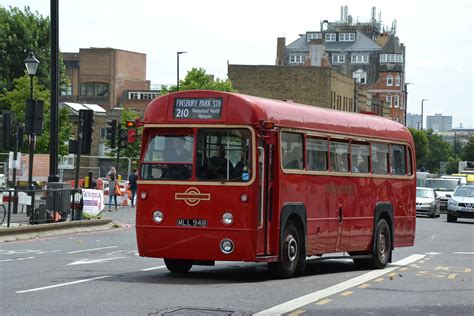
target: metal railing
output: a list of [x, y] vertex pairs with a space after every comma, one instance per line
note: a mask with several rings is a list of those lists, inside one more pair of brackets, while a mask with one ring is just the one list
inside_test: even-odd
[[82, 216], [82, 190], [70, 188], [52, 188], [48, 189], [40, 189], [30, 190], [26, 189], [6, 190], [0, 190], [1, 201], [0, 204], [0, 226], [5, 227], [25, 225], [30, 225], [59, 222], [71, 220], [80, 220]]

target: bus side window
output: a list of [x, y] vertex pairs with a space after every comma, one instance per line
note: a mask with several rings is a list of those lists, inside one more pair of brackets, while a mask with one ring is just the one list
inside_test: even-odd
[[391, 160], [390, 158], [391, 166], [391, 173], [394, 175], [405, 175], [406, 173], [405, 158], [405, 147], [402, 145], [397, 145], [391, 144], [390, 147], [390, 154]]
[[374, 174], [388, 174], [388, 144], [374, 143], [371, 146], [371, 151], [372, 173]]
[[330, 153], [331, 171], [336, 172], [349, 172], [349, 143], [345, 141], [330, 141]]
[[282, 135], [282, 142], [283, 158], [282, 156], [283, 162], [283, 167], [287, 169], [292, 169], [303, 170], [303, 135], [295, 133], [291, 133], [283, 132]]
[[353, 173], [369, 173], [370, 150], [369, 144], [357, 143], [351, 143], [351, 169]]
[[308, 170], [313, 171], [327, 171], [328, 167], [327, 159], [328, 147], [328, 141], [325, 139], [320, 139], [308, 137], [306, 142], [307, 158]]

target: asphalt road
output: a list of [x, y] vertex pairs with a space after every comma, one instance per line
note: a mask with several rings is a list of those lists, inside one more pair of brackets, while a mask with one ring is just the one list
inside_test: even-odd
[[472, 315], [474, 310], [474, 220], [461, 220], [457, 223], [447, 223], [445, 215], [435, 219], [421, 217], [417, 219], [416, 246], [396, 249], [393, 254], [394, 263], [384, 270], [358, 270], [350, 260], [328, 261], [310, 260], [306, 275], [288, 280], [274, 280], [264, 264], [233, 262], [219, 262], [213, 267], [195, 267], [185, 276], [175, 276], [169, 273], [160, 259], [141, 258], [137, 255], [134, 228], [134, 208], [122, 208], [118, 211], [104, 215], [120, 223], [119, 228], [105, 231], [44, 238], [26, 241], [0, 243], [0, 271], [1, 315], [223, 315], [248, 315], [257, 313], [261, 315], [285, 314], [292, 315], [433, 315]]

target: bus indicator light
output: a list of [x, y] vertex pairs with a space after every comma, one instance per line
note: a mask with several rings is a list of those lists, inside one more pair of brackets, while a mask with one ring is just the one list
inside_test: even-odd
[[146, 191], [142, 191], [140, 195], [141, 199], [143, 200], [147, 199], [147, 197], [148, 195]]
[[243, 193], [240, 198], [241, 202], [246, 203], [248, 200], [248, 195], [245, 193]]

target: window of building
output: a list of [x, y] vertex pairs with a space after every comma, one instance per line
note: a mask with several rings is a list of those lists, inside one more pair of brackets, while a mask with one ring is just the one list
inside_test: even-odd
[[401, 80], [400, 76], [398, 74], [395, 78], [395, 86], [400, 86]]
[[386, 79], [387, 80], [387, 84], [385, 85], [389, 86], [393, 86], [393, 77], [392, 75], [388, 75]]
[[336, 41], [336, 33], [326, 33], [325, 36], [325, 41], [329, 42], [334, 41]]
[[380, 62], [383, 63], [402, 63], [403, 61], [403, 55], [401, 54], [381, 54], [380, 57]]
[[309, 42], [314, 39], [322, 39], [322, 34], [320, 33], [307, 33], [307, 42]]
[[386, 97], [386, 101], [389, 106], [393, 105], [392, 104], [392, 96], [391, 95], [387, 95]]
[[332, 57], [332, 63], [336, 64], [341, 63], [345, 63], [345, 55], [343, 54], [333, 54]]
[[355, 33], [340, 33], [339, 36], [339, 41], [355, 41]]
[[71, 96], [72, 94], [72, 84], [68, 83], [70, 84], [65, 84], [61, 85], [61, 96]]
[[393, 101], [394, 107], [399, 107], [399, 97], [400, 96], [396, 95], [394, 96], [393, 97]]
[[304, 63], [305, 59], [305, 56], [303, 55], [297, 55], [294, 54], [290, 55], [290, 63]]
[[369, 55], [367, 54], [352, 54], [351, 57], [351, 63], [356, 64], [367, 64], [369, 61]]
[[80, 86], [80, 95], [83, 96], [87, 96], [104, 97], [108, 96], [109, 90], [109, 84], [105, 83], [97, 82], [89, 82], [85, 83], [81, 83]]
[[363, 84], [367, 83], [366, 78], [367, 74], [361, 68], [353, 73], [353, 78], [357, 80], [356, 81], [357, 83], [361, 83]]
[[130, 100], [134, 100], [139, 99], [139, 94], [136, 92], [129, 92], [129, 98]]

